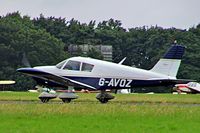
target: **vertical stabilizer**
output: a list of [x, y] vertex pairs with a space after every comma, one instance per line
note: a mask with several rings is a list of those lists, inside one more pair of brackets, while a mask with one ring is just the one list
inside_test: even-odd
[[180, 45], [179, 45], [175, 44], [177, 45], [172, 45], [172, 46], [164, 56], [164, 57], [160, 59], [157, 63], [150, 71], [151, 71], [162, 74], [173, 77], [176, 77], [181, 61], [182, 57], [184, 53], [185, 47]]

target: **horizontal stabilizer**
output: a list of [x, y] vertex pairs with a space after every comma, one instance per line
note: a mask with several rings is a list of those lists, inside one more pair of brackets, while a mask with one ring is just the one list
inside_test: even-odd
[[196, 82], [196, 80], [186, 79], [175, 79], [171, 81], [175, 82], [173, 83], [180, 84], [186, 84], [190, 82]]

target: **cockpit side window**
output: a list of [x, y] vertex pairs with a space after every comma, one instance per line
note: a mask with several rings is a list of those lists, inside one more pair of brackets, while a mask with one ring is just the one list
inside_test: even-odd
[[66, 64], [63, 69], [70, 70], [80, 71], [80, 65], [81, 63], [77, 61], [75, 61], [69, 60]]
[[61, 62], [56, 65], [57, 68], [60, 69], [61, 69], [64, 64], [65, 64], [66, 60], [65, 60]]
[[82, 63], [82, 66], [81, 71], [91, 72], [94, 66], [94, 65], [86, 63]]

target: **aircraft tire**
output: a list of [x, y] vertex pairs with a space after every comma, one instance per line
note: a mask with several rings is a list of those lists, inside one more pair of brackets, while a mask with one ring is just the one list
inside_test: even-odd
[[109, 100], [114, 99], [114, 96], [111, 95], [107, 93], [102, 92], [104, 93], [101, 93], [97, 94], [96, 99], [97, 99], [102, 103], [104, 104], [108, 102]]
[[49, 101], [49, 98], [40, 98], [41, 102], [46, 103]]
[[108, 102], [108, 99], [107, 98], [103, 98], [98, 100], [103, 104]]
[[65, 103], [70, 103], [72, 99], [68, 98], [64, 98], [61, 100]]

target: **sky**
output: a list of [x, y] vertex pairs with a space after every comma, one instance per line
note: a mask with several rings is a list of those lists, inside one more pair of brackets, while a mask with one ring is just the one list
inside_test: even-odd
[[100, 22], [104, 20], [108, 20], [111, 18], [121, 21], [124, 28], [131, 28], [144, 26], [148, 26], [148, 27], [157, 25], [165, 28], [169, 28], [173, 27], [183, 29], [187, 29], [195, 26], [200, 23], [200, 0], [0, 0], [0, 15], [4, 16], [8, 13], [14, 12], [15, 11], [19, 11], [23, 15], [27, 15], [32, 18], [37, 17], [42, 14], [46, 17], [52, 16], [66, 18], [66, 20], [71, 20], [69, 19], [73, 18], [83, 23], [88, 23], [92, 20], [96, 20], [96, 22]]

